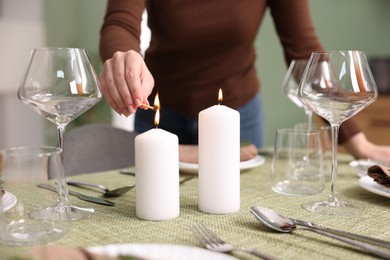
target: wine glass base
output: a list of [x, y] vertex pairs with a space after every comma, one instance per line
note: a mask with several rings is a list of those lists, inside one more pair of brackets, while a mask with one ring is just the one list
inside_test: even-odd
[[303, 208], [311, 212], [318, 213], [326, 215], [333, 215], [340, 216], [355, 215], [360, 213], [365, 209], [361, 206], [356, 204], [356, 203], [347, 202], [336, 199], [336, 200], [321, 201], [313, 202], [306, 203], [302, 205]]
[[295, 184], [287, 182], [280, 182], [278, 183], [272, 187], [272, 190], [278, 193], [290, 196], [304, 196], [313, 195], [321, 193], [322, 189], [322, 187], [317, 187], [301, 184], [299, 183]]
[[70, 220], [69, 216], [69, 212], [66, 211], [66, 207], [60, 204], [53, 206], [42, 209], [36, 210], [31, 211], [29, 214], [30, 217], [37, 220], [44, 220], [59, 221], [63, 221], [65, 222]]
[[29, 216], [34, 219], [41, 220], [61, 221], [65, 222], [71, 220], [71, 221], [83, 219], [92, 216], [95, 210], [91, 208], [86, 208], [74, 206], [69, 206], [71, 212], [67, 212], [66, 207], [63, 205], [59, 204], [54, 206], [39, 210], [36, 210], [29, 213]]

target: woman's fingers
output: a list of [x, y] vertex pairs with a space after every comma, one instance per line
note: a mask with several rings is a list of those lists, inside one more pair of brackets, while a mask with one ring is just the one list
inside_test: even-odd
[[110, 105], [117, 113], [126, 115], [127, 116], [133, 114], [138, 107], [147, 102], [147, 98], [150, 94], [154, 86], [154, 80], [146, 66], [141, 55], [133, 51], [126, 52], [116, 52], [113, 57], [105, 62], [103, 70], [99, 78], [101, 86], [102, 93]]
[[101, 73], [99, 78], [101, 89], [102, 94], [103, 94], [110, 105], [118, 114], [122, 114], [122, 108], [115, 98], [118, 95], [112, 95], [112, 92], [116, 90], [115, 86], [113, 73], [111, 67], [110, 62], [109, 60], [105, 62], [103, 71]]
[[257, 155], [257, 149], [255, 145], [251, 144], [246, 146], [240, 147], [240, 161], [244, 161], [249, 160], [253, 158]]
[[143, 91], [141, 83], [141, 77], [142, 73], [141, 70], [143, 62], [142, 57], [138, 53], [132, 52], [127, 52], [124, 61], [125, 81], [127, 86], [127, 90], [131, 95], [131, 102], [135, 110], [138, 107], [142, 104], [143, 96]]

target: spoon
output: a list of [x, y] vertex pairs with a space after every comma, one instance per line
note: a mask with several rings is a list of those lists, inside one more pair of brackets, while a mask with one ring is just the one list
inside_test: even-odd
[[[130, 185], [119, 188], [112, 190], [110, 190], [106, 187], [104, 185], [91, 183], [78, 181], [71, 180], [67, 180], [67, 184], [77, 186], [83, 185], [96, 187], [104, 191], [104, 197], [117, 197], [122, 195], [130, 190], [136, 186], [134, 185]], [[183, 179], [178, 183], [181, 184], [190, 180], [194, 178], [196, 176], [190, 176]]]
[[120, 196], [124, 194], [136, 186], [134, 185], [130, 185], [119, 188], [112, 190], [109, 189], [105, 186], [104, 185], [91, 183], [78, 181], [68, 180], [67, 179], [67, 184], [77, 186], [83, 185], [87, 186], [91, 186], [96, 187], [100, 189], [104, 192], [104, 197], [116, 197]]
[[327, 228], [310, 222], [306, 222], [301, 220], [292, 219], [281, 215], [277, 213], [270, 209], [257, 206], [255, 207], [251, 207], [250, 212], [254, 215], [257, 220], [265, 225], [270, 228], [280, 232], [289, 233], [294, 231], [297, 227], [297, 225], [307, 227], [303, 230], [311, 231], [358, 247], [364, 249], [372, 254], [382, 257], [386, 258], [390, 258], [390, 251], [383, 250], [377, 246], [388, 248], [390, 248], [390, 242], [385, 241], [360, 235], [338, 230]]
[[[251, 208], [251, 213], [260, 221], [269, 227], [281, 232], [291, 232], [298, 226], [303, 226], [309, 228], [316, 229], [342, 236], [357, 240], [363, 241], [375, 245], [385, 247], [390, 249], [390, 242], [379, 239], [374, 238], [352, 233], [346, 231], [338, 230], [322, 226], [311, 222], [290, 218], [281, 215], [277, 213], [270, 209], [257, 206]], [[285, 226], [282, 225], [283, 222]]]

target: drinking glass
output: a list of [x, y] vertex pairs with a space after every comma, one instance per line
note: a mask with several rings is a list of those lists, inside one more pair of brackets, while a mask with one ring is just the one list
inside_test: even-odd
[[348, 215], [360, 213], [362, 211], [362, 207], [353, 202], [350, 202], [339, 199], [336, 190], [337, 164], [337, 150], [339, 126], [343, 122], [365, 108], [377, 98], [378, 93], [377, 88], [364, 53], [360, 51], [350, 50], [346, 51], [335, 51], [313, 52], [309, 60], [301, 81], [298, 95], [301, 101], [307, 105], [315, 113], [322, 117], [329, 122], [332, 128], [332, 164], [331, 193], [327, 200], [312, 202], [305, 204], [304, 208], [310, 211], [333, 215]]
[[319, 131], [320, 135], [321, 143], [323, 158], [323, 168], [325, 181], [330, 181], [331, 179], [332, 163], [332, 151], [331, 130], [331, 126], [325, 122], [323, 124], [319, 123], [312, 123], [311, 125], [307, 123], [298, 123], [294, 125], [294, 129], [301, 131], [304, 130]]
[[311, 109], [307, 107], [304, 103], [302, 103], [298, 96], [299, 84], [308, 61], [307, 59], [295, 59], [297, 60], [292, 60], [290, 64], [282, 84], [282, 92], [296, 105], [300, 108], [304, 109], [307, 120], [308, 125], [310, 126], [312, 122], [312, 113]]
[[273, 191], [286, 195], [297, 196], [312, 195], [320, 193], [324, 188], [324, 180], [322, 154], [320, 135], [320, 131], [313, 131], [305, 129], [278, 129], [276, 132], [274, 147], [274, 152], [271, 169], [271, 185]]
[[[18, 93], [18, 98], [25, 104], [29, 106], [35, 111], [57, 125], [59, 145], [63, 150], [63, 138], [66, 127], [70, 122], [96, 104], [102, 99], [97, 76], [85, 49], [71, 48], [36, 48], [32, 51], [27, 68], [22, 78]], [[90, 211], [75, 208], [72, 212], [72, 219], [77, 219], [82, 218], [92, 213]]]
[[[66, 189], [66, 184], [64, 180], [64, 171], [62, 159], [62, 149], [55, 147], [17, 147], [5, 149], [0, 151], [0, 189], [4, 191], [4, 195], [0, 197], [0, 242], [6, 245], [11, 245], [24, 246], [28, 245], [39, 244], [58, 239], [68, 232], [71, 224], [70, 208], [68, 204]], [[58, 193], [48, 192], [38, 187], [39, 184], [48, 184], [57, 187]]]

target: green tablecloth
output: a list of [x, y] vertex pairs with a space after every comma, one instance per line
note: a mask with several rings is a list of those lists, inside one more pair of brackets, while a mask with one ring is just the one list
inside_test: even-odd
[[[257, 222], [249, 212], [250, 206], [257, 205], [270, 208], [282, 214], [304, 220], [308, 220], [326, 226], [387, 240], [390, 240], [390, 215], [389, 211], [390, 199], [369, 192], [361, 188], [358, 184], [358, 178], [346, 162], [351, 158], [347, 156], [341, 159], [339, 163], [339, 173], [337, 181], [337, 189], [340, 196], [346, 199], [355, 201], [365, 208], [361, 215], [344, 217], [328, 216], [307, 212], [301, 207], [302, 203], [327, 197], [330, 191], [329, 182], [322, 194], [308, 197], [294, 197], [277, 194], [270, 189], [269, 178], [272, 158], [266, 157], [265, 164], [241, 173], [241, 208], [239, 212], [232, 214], [218, 215], [202, 213], [198, 209], [198, 179], [194, 178], [180, 186], [181, 212], [178, 218], [166, 221], [146, 221], [138, 219], [135, 214], [135, 190], [131, 191], [121, 197], [110, 199], [117, 204], [113, 207], [103, 206], [82, 201], [73, 196], [69, 197], [72, 205], [96, 208], [96, 213], [90, 218], [73, 222], [70, 232], [60, 239], [49, 244], [73, 247], [86, 247], [111, 244], [130, 243], [147, 243], [174, 244], [190, 246], [200, 246], [188, 228], [191, 223], [201, 222], [205, 224], [227, 241], [238, 246], [249, 246], [280, 259], [373, 259], [373, 257], [341, 242], [307, 231], [300, 229], [288, 234], [275, 232]], [[71, 178], [103, 184], [110, 188], [115, 188], [128, 184], [133, 184], [135, 180], [132, 176], [122, 174], [118, 170], [105, 172], [75, 176]], [[69, 187], [69, 189], [82, 191], [86, 194], [97, 195], [96, 191], [81, 188]], [[240, 259], [254, 259], [250, 255], [239, 253], [232, 254]], [[5, 247], [5, 249], [14, 252], [22, 249], [16, 247]]]

